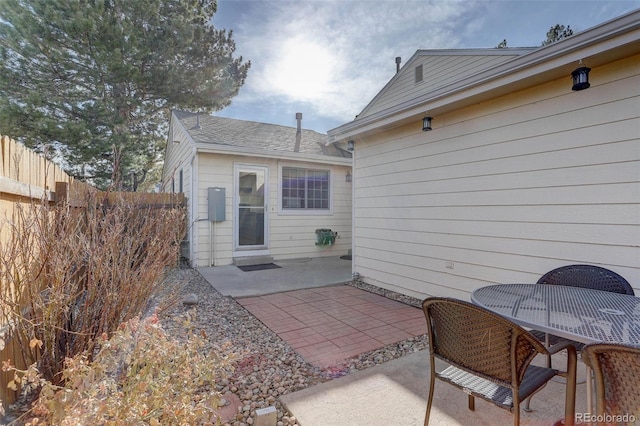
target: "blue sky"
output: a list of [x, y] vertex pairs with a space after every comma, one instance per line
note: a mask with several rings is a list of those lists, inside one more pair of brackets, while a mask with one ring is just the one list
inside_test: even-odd
[[450, 49], [495, 47], [505, 38], [509, 47], [540, 46], [549, 28], [557, 24], [568, 25], [576, 32], [587, 29], [640, 7], [640, 0], [589, 0], [577, 1], [505, 0], [499, 1], [479, 0], [376, 0], [219, 0], [213, 23], [216, 28], [232, 30], [236, 46], [236, 55], [253, 62], [246, 81], [230, 106], [213, 115], [296, 127], [295, 112], [303, 112], [303, 127], [323, 133], [353, 119], [385, 85], [396, 72], [395, 58], [400, 55], [403, 64], [419, 49]]

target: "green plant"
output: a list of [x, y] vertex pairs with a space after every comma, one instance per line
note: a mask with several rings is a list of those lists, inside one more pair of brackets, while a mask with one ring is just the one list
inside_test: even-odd
[[27, 424], [50, 424], [63, 425], [94, 424], [169, 425], [221, 424], [216, 412], [220, 399], [219, 393], [214, 390], [215, 380], [227, 376], [231, 370], [231, 358], [221, 351], [209, 351], [205, 349], [205, 338], [189, 327], [189, 319], [184, 323], [187, 327], [184, 341], [169, 338], [162, 328], [157, 317], [153, 315], [141, 321], [137, 317], [121, 325], [116, 333], [109, 339], [103, 337], [93, 361], [89, 362], [85, 353], [66, 359], [63, 372], [64, 386], [57, 386], [43, 379], [34, 365], [26, 371], [12, 369], [20, 382], [40, 388], [40, 395], [29, 414]]

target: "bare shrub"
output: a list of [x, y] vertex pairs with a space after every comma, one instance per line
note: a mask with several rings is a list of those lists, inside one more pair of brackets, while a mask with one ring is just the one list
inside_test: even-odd
[[185, 339], [180, 341], [169, 338], [162, 328], [157, 317], [153, 315], [141, 321], [137, 317], [123, 324], [109, 340], [105, 337], [93, 361], [89, 363], [84, 353], [66, 359], [63, 372], [64, 386], [56, 386], [44, 380], [33, 366], [24, 372], [8, 366], [3, 368], [16, 373], [16, 378], [26, 386], [35, 385], [41, 389], [39, 398], [32, 409], [22, 417], [27, 425], [46, 424], [66, 425], [115, 424], [178, 425], [207, 425], [220, 424], [220, 419], [216, 412], [221, 398], [215, 387], [215, 380], [226, 377], [231, 370], [231, 360], [218, 354], [225, 350], [211, 352], [205, 350], [205, 337], [194, 332], [193, 328], [185, 323]]
[[37, 364], [39, 371], [46, 380], [54, 384], [62, 384], [65, 359], [84, 353], [90, 362], [99, 336], [112, 334], [119, 325], [141, 314], [160, 285], [169, 268], [177, 263], [180, 242], [185, 232], [185, 211], [183, 207], [159, 208], [107, 194], [93, 191], [87, 193], [81, 208], [65, 204], [52, 207], [46, 203], [18, 204], [12, 218], [4, 223], [12, 238], [0, 247], [0, 324], [10, 324], [11, 338], [19, 341], [25, 365]]

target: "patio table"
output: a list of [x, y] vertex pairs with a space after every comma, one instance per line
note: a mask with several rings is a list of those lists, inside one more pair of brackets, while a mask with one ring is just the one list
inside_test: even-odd
[[[472, 302], [499, 314], [522, 326], [586, 344], [599, 342], [616, 343], [640, 347], [640, 299], [634, 296], [577, 287], [539, 284], [499, 284], [478, 288], [471, 295]], [[587, 379], [587, 406], [592, 408], [592, 381]], [[591, 378], [591, 370], [587, 369], [587, 377]]]

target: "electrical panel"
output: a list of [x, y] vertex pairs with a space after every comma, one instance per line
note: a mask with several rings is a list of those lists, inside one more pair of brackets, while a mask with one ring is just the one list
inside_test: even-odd
[[225, 221], [226, 202], [225, 195], [225, 188], [217, 187], [208, 187], [208, 217], [209, 221], [214, 222], [218, 222]]

